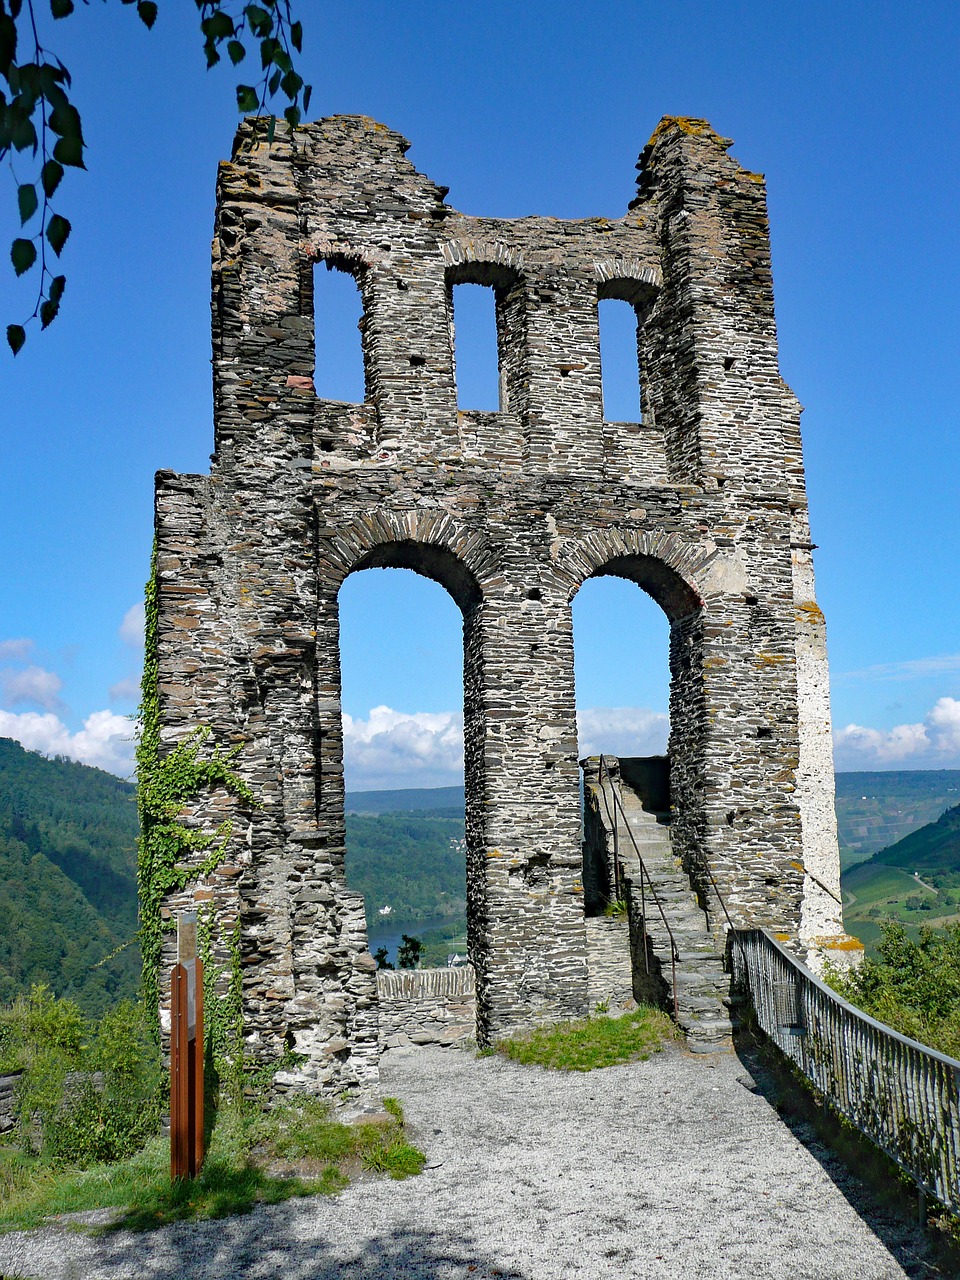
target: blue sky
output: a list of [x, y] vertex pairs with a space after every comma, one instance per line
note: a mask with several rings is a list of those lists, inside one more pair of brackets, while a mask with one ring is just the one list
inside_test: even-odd
[[[957, 96], [960, 10], [952, 1], [915, 7], [890, 2], [692, 3], [413, 3], [321, 4], [299, 0], [305, 30], [304, 75], [315, 84], [311, 116], [353, 111], [377, 117], [412, 140], [411, 158], [468, 214], [620, 215], [633, 194], [635, 158], [663, 114], [701, 115], [735, 141], [734, 156], [768, 177], [782, 372], [801, 400], [819, 596], [827, 618], [839, 767], [960, 767], [960, 595], [957, 591], [958, 351]], [[62, 315], [44, 336], [33, 330], [17, 361], [1, 352], [0, 581], [0, 733], [124, 772], [129, 762], [128, 723], [140, 663], [136, 616], [149, 556], [154, 470], [206, 471], [212, 442], [209, 317], [209, 259], [216, 161], [228, 155], [236, 122], [230, 68], [205, 73], [193, 6], [164, 0], [153, 33], [117, 3], [88, 6], [49, 28], [44, 40], [70, 67], [85, 123], [89, 172], [64, 182], [62, 206], [75, 228], [62, 260], [69, 279]], [[344, 685], [350, 785], [436, 785], [456, 779], [461, 692], [458, 612], [439, 587], [402, 572], [369, 572], [349, 580], [343, 591]], [[655, 749], [665, 730], [666, 632], [655, 606], [637, 590], [608, 580], [589, 584], [576, 603], [578, 700], [584, 746], [625, 751]], [[458, 339], [482, 347], [488, 322], [466, 290], [458, 290]], [[26, 291], [0, 263], [3, 324], [33, 309]], [[331, 339], [328, 372], [348, 379], [352, 323], [343, 350]], [[463, 395], [481, 408], [489, 377], [481, 359]], [[15, 232], [8, 190], [0, 222], [7, 244]], [[617, 397], [618, 358], [609, 355], [610, 396]], [[341, 299], [330, 301], [332, 334], [342, 322]], [[617, 317], [603, 320], [616, 351]]]

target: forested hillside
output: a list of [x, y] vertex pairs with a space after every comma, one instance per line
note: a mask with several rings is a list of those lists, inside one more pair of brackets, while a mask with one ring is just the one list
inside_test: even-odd
[[847, 927], [870, 947], [877, 945], [883, 921], [896, 921], [906, 926], [914, 938], [921, 923], [944, 927], [960, 920], [960, 806], [954, 806], [932, 822], [915, 831], [844, 873], [842, 879]]
[[910, 832], [936, 820], [947, 808], [960, 803], [960, 770], [915, 770], [837, 773], [836, 778], [836, 807], [843, 868], [862, 861], [900, 840]]
[[72, 997], [90, 1014], [99, 1014], [119, 997], [135, 995], [139, 973], [139, 953], [134, 943], [110, 960], [108, 956], [133, 937], [136, 927], [135, 849], [137, 818], [134, 786], [108, 773], [61, 759], [49, 760], [0, 737], [0, 1002], [8, 1002], [35, 982], [46, 981], [58, 994]]
[[[137, 822], [134, 786], [104, 772], [63, 759], [49, 760], [7, 739], [0, 739], [0, 1003], [5, 1003], [37, 981], [46, 981], [57, 994], [72, 996], [90, 1014], [100, 1014], [117, 996], [136, 994], [140, 960], [135, 944], [106, 960], [119, 947], [133, 939], [136, 926], [135, 849]], [[844, 774], [837, 775], [838, 819], [848, 859], [892, 845], [843, 882], [850, 905], [850, 928], [869, 941], [879, 933], [879, 919], [893, 915], [910, 924], [960, 913], [960, 771], [907, 772]], [[347, 880], [364, 895], [369, 923], [382, 929], [387, 921], [416, 930], [419, 922], [440, 918], [456, 922], [466, 910], [462, 787], [347, 793]], [[903, 840], [898, 838], [938, 816], [952, 804], [951, 813]], [[386, 904], [393, 908], [388, 918], [377, 913]]]
[[349, 885], [364, 895], [368, 925], [378, 922], [378, 909], [389, 904], [393, 920], [407, 925], [436, 916], [459, 916], [465, 912], [466, 886], [463, 809], [443, 810], [388, 813], [375, 816], [348, 813], [346, 874]]

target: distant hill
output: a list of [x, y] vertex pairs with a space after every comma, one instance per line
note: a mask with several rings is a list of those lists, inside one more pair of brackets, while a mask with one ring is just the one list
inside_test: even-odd
[[841, 882], [845, 898], [845, 919], [848, 929], [870, 946], [878, 937], [882, 920], [893, 919], [917, 928], [922, 924], [941, 925], [954, 922], [960, 915], [960, 804], [945, 811], [936, 821], [926, 824], [843, 874]]
[[350, 813], [375, 814], [422, 810], [455, 810], [462, 815], [464, 806], [464, 789], [462, 785], [436, 788], [362, 791], [347, 792], [345, 797], [346, 811]]
[[52, 760], [25, 750], [14, 740], [0, 738], [0, 1002], [8, 1002], [35, 982], [46, 981], [57, 994], [72, 997], [90, 1014], [99, 1014], [120, 997], [135, 995], [139, 976], [140, 957], [135, 943], [110, 960], [104, 959], [133, 937], [136, 927], [136, 840], [138, 825], [134, 786], [109, 773], [60, 758]]
[[[134, 936], [136, 925], [135, 850], [137, 823], [134, 786], [105, 772], [63, 759], [49, 760], [8, 739], [0, 739], [0, 1002], [6, 1002], [38, 980], [76, 999], [89, 1013], [99, 1013], [118, 997], [136, 993], [140, 959], [135, 944], [110, 960], [103, 959]], [[960, 910], [960, 866], [954, 866], [953, 836], [960, 838], [960, 771], [880, 771], [837, 774], [837, 811], [845, 866], [865, 862], [855, 880], [844, 874], [852, 930], [866, 937], [879, 931], [878, 917], [892, 913], [914, 922]], [[381, 905], [393, 906], [392, 919], [408, 923], [462, 912], [466, 881], [462, 847], [464, 794], [462, 785], [436, 788], [347, 792], [347, 882], [364, 894], [372, 923]]]
[[937, 820], [911, 833], [891, 846], [882, 850], [870, 860], [871, 864], [905, 868], [911, 871], [960, 872], [960, 804], [943, 813]]
[[914, 770], [906, 771], [842, 772], [836, 774], [836, 808], [840, 840], [842, 866], [849, 867], [896, 843], [911, 832], [937, 819], [947, 808], [960, 803], [960, 770]]

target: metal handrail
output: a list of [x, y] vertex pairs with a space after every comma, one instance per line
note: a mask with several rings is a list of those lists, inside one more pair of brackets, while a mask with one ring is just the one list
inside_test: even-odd
[[600, 764], [598, 775], [599, 788], [614, 836], [614, 852], [615, 878], [619, 876], [618, 822], [611, 815], [603, 785], [604, 772], [610, 783], [610, 794], [614, 802], [614, 808], [618, 809], [636, 853], [641, 873], [641, 914], [645, 963], [647, 965], [646, 924], [644, 877], [647, 882], [652, 897], [659, 912], [670, 941], [671, 979], [674, 1013], [678, 1015], [678, 1004], [676, 974], [676, 963], [680, 956], [671, 927], [644, 862], [620, 798], [613, 783], [613, 776], [606, 762], [605, 756], [601, 754], [599, 758]]
[[736, 986], [749, 994], [759, 1027], [831, 1103], [833, 1107], [905, 1170], [923, 1193], [929, 1193], [955, 1212], [960, 1210], [960, 1062], [908, 1038], [857, 1009], [824, 984], [766, 930], [739, 931], [740, 948], [733, 955]]

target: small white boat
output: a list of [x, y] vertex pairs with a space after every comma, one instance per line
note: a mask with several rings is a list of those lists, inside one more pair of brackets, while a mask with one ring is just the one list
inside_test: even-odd
[[382, 917], [387, 916], [392, 913], [393, 908], [389, 905], [386, 905], [379, 909], [378, 914]]

